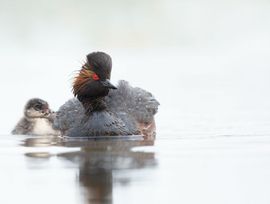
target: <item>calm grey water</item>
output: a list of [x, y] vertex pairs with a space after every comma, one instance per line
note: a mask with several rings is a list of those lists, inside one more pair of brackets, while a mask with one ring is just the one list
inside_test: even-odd
[[53, 137], [38, 137], [16, 136], [1, 136], [0, 143], [0, 159], [1, 163], [0, 186], [2, 193], [0, 199], [1, 203], [104, 203], [214, 203], [270, 203], [269, 193], [270, 181], [270, 135], [248, 135], [208, 137], [198, 137], [167, 139], [158, 139], [154, 141], [145, 141], [139, 140], [129, 141], [125, 140], [69, 141]]

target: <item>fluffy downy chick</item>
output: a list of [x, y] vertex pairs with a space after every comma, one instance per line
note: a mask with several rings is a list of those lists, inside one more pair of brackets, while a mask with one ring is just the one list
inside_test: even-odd
[[47, 102], [41, 99], [37, 98], [33, 98], [28, 101], [25, 106], [24, 111], [24, 115], [19, 121], [15, 127], [12, 131], [12, 134], [23, 135], [60, 135], [59, 131], [55, 130], [52, 125], [53, 124], [54, 116], [54, 112], [51, 111]]

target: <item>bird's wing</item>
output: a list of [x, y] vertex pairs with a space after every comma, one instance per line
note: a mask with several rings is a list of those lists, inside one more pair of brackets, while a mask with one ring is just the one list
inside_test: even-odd
[[118, 85], [117, 89], [115, 90], [110, 91], [108, 97], [107, 95], [106, 100], [112, 110], [116, 110], [116, 112], [125, 112], [133, 116], [138, 122], [143, 123], [148, 123], [152, 121], [155, 114], [157, 113], [158, 109], [159, 103], [150, 92], [148, 92], [140, 88], [130, 86], [128, 82], [121, 80]]
[[84, 109], [82, 105], [78, 99], [74, 98], [69, 100], [64, 104], [62, 105], [56, 113], [56, 114], [53, 125], [55, 129], [59, 130], [63, 133], [74, 126], [76, 123], [76, 122], [81, 120], [84, 115]]

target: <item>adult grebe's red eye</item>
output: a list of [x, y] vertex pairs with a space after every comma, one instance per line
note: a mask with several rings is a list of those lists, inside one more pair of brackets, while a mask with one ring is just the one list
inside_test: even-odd
[[96, 81], [100, 79], [98, 75], [94, 73], [92, 76], [92, 79]]

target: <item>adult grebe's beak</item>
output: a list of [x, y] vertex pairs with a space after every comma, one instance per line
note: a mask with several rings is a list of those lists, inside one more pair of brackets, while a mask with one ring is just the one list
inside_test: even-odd
[[117, 87], [112, 84], [107, 78], [105, 81], [100, 81], [103, 86], [110, 89], [117, 89]]

